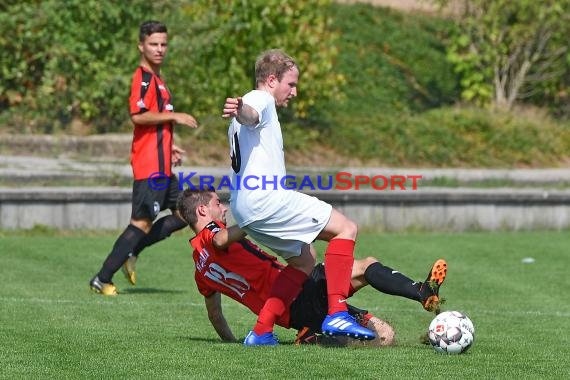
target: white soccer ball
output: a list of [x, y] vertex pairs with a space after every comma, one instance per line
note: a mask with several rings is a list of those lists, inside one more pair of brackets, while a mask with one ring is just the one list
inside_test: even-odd
[[473, 323], [467, 316], [460, 312], [456, 311], [446, 311], [437, 315], [430, 324], [428, 330], [428, 335], [430, 343], [435, 350], [440, 353], [455, 354], [459, 354], [468, 350], [473, 345], [475, 331]]

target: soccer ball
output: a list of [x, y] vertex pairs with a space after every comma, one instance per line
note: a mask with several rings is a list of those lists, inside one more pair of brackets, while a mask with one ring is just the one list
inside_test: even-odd
[[446, 311], [437, 315], [430, 324], [428, 330], [428, 336], [430, 343], [435, 350], [440, 353], [455, 354], [459, 354], [468, 350], [472, 345], [474, 341], [474, 335], [475, 331], [473, 323], [467, 316], [460, 312], [456, 311]]

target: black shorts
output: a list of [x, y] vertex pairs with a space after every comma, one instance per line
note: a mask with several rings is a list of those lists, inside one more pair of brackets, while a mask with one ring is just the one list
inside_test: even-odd
[[[154, 220], [160, 211], [168, 209], [175, 209], [178, 196], [180, 192], [177, 177], [173, 175], [169, 178], [163, 178], [159, 180], [154, 179], [153, 183], [154, 189], [149, 184], [148, 179], [139, 180], [133, 181], [132, 202], [132, 209], [131, 218], [136, 219], [149, 219]], [[164, 189], [160, 188], [164, 185]]]
[[[291, 305], [290, 310], [290, 327], [298, 330], [304, 327], [308, 327], [313, 330], [317, 331], [321, 331], [321, 325], [328, 312], [328, 305], [326, 281], [324, 266], [321, 262], [314, 267], [308, 280], [306, 281], [300, 294]], [[347, 305], [351, 315], [356, 316], [359, 314], [366, 314], [367, 311], [355, 307], [351, 305]]]

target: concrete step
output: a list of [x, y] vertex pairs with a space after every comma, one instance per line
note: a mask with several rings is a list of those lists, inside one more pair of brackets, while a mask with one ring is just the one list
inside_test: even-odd
[[[472, 169], [454, 168], [444, 169], [410, 168], [362, 167], [291, 167], [287, 169], [289, 174], [299, 177], [307, 175], [314, 177], [320, 175], [325, 176], [334, 175], [341, 172], [352, 174], [352, 179], [356, 176], [381, 176], [390, 177], [396, 175], [407, 177], [412, 176], [421, 176], [417, 183], [450, 180], [465, 185], [478, 182], [504, 181], [516, 184], [567, 184], [570, 188], [570, 168], [528, 169]], [[0, 155], [0, 177], [5, 185], [13, 181], [16, 186], [35, 180], [50, 180], [55, 181], [69, 179], [102, 178], [100, 179], [119, 177], [129, 181], [132, 177], [132, 171], [129, 163], [93, 162], [86, 162], [62, 158], [49, 158], [29, 156], [12, 156]], [[217, 179], [230, 174], [230, 168], [222, 166], [205, 167], [201, 166], [184, 166], [173, 169], [176, 174], [181, 173], [183, 177], [195, 173], [194, 178], [201, 176], [213, 176]]]

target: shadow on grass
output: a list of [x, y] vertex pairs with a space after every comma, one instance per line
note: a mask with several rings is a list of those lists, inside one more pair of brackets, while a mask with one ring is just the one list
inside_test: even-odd
[[137, 288], [135, 289], [128, 289], [122, 290], [121, 289], [120, 294], [132, 294], [134, 295], [139, 294], [178, 294], [187, 293], [187, 291], [183, 290], [158, 289], [156, 288]]
[[231, 342], [226, 342], [222, 341], [218, 338], [205, 338], [201, 337], [183, 336], [179, 336], [177, 340], [184, 341], [198, 342], [207, 343], [218, 344], [229, 345], [242, 344], [242, 342], [241, 341]]

